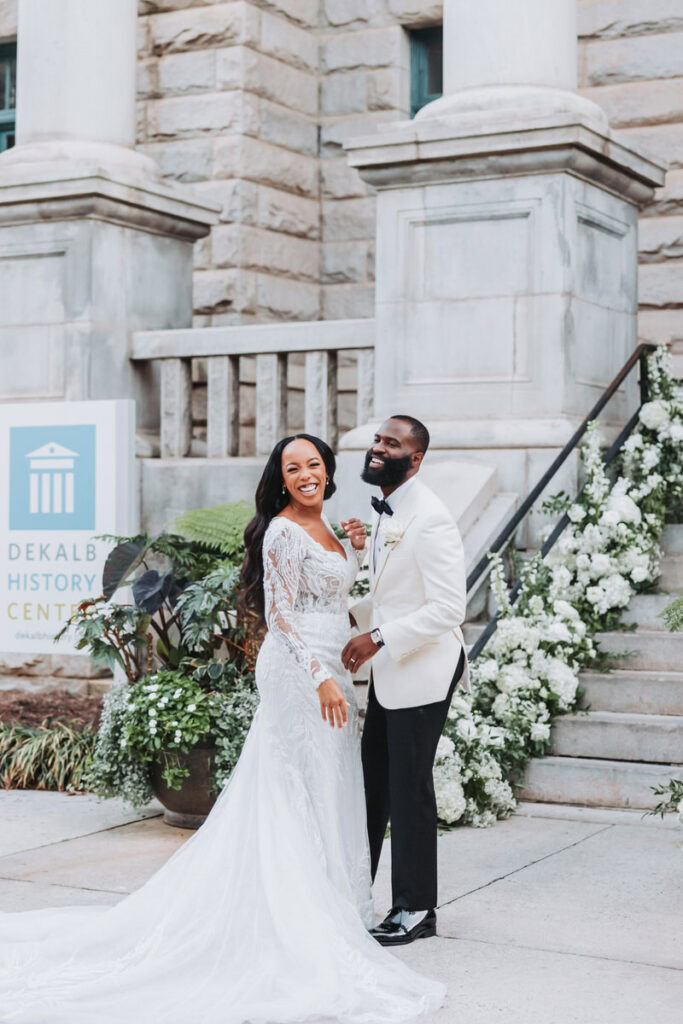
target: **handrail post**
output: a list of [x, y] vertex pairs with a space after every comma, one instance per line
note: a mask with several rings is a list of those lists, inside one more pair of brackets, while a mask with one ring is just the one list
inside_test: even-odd
[[640, 401], [641, 405], [647, 403], [650, 399], [649, 373], [648, 362], [648, 350], [643, 350], [640, 355], [639, 364], [640, 373], [639, 376]]

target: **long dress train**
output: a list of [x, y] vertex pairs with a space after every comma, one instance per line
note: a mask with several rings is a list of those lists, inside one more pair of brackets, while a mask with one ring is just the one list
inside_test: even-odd
[[[351, 1024], [382, 1024], [406, 1019], [439, 1007], [446, 989], [410, 970], [368, 935], [372, 909], [357, 713], [351, 678], [340, 663], [340, 653], [349, 635], [347, 596], [358, 566], [349, 543], [346, 558], [322, 548], [299, 525], [279, 517], [269, 525], [264, 542], [265, 588], [268, 633], [258, 657], [256, 675], [261, 701], [237, 767], [204, 825], [145, 885], [113, 907], [73, 907], [0, 914], [0, 1021], [4, 1024], [140, 1024], [286, 1024], [325, 1017]], [[339, 682], [349, 703], [349, 725], [340, 731], [322, 720], [316, 686], [331, 674]]]

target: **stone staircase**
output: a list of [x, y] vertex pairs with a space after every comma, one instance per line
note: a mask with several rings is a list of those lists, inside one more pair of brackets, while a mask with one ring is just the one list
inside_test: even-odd
[[518, 794], [525, 801], [593, 806], [650, 809], [658, 801], [651, 788], [683, 775], [683, 633], [670, 634], [658, 615], [676, 593], [683, 593], [683, 524], [667, 527], [662, 543], [664, 554], [659, 585], [661, 593], [636, 596], [624, 616], [624, 622], [635, 626], [634, 632], [614, 631], [598, 635], [600, 649], [619, 656], [610, 673], [585, 672], [580, 683], [585, 690], [584, 711], [558, 718], [553, 728], [551, 755], [531, 761]]

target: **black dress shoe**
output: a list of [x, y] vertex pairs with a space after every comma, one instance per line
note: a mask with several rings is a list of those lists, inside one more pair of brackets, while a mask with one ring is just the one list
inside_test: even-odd
[[411, 911], [394, 908], [380, 925], [371, 930], [370, 934], [381, 944], [385, 946], [393, 946], [411, 943], [417, 939], [431, 937], [436, 935], [436, 915], [434, 910], [424, 911]]

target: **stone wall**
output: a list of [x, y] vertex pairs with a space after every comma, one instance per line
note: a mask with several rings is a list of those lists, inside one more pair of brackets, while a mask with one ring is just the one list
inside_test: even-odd
[[633, 142], [669, 163], [667, 182], [640, 218], [639, 333], [642, 340], [670, 342], [677, 355], [678, 369], [683, 375], [683, 0], [580, 0], [580, 84], [584, 93], [604, 107], [613, 127]]
[[303, 320], [320, 318], [320, 219], [318, 145], [318, 48], [316, 36], [317, 0], [296, 0], [258, 4], [249, 0], [198, 3], [194, 0], [142, 0], [139, 24], [139, 143], [159, 163], [165, 176], [193, 184], [197, 193], [221, 208], [221, 222], [197, 249], [194, 287], [197, 325], [272, 320]]
[[9, 40], [16, 38], [17, 28], [17, 0], [0, 0], [0, 43]]

